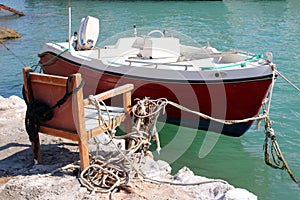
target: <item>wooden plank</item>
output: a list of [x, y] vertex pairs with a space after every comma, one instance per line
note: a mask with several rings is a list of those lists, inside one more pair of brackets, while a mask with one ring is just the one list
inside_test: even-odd
[[28, 70], [29, 72], [31, 68], [30, 67], [26, 67], [22, 69], [23, 73], [24, 87], [24, 91], [26, 95], [26, 99], [24, 99], [28, 102], [31, 102], [32, 100], [30, 97], [28, 87], [28, 80], [26, 74]]
[[[91, 138], [101, 133], [104, 133], [106, 131], [106, 127], [104, 125], [102, 126], [98, 126], [95, 128], [87, 131], [87, 134], [89, 138]], [[111, 126], [110, 127], [111, 129], [117, 126], [118, 124], [119, 123], [115, 120], [116, 121], [111, 121], [110, 124]], [[123, 115], [120, 120], [122, 121], [120, 122], [124, 122], [125, 118], [125, 116]]]
[[3, 9], [14, 13], [19, 15], [20, 16], [25, 16], [24, 12], [19, 11], [10, 7], [6, 6], [2, 4], [0, 4], [0, 10]]
[[68, 79], [67, 77], [59, 76], [44, 74], [34, 73], [30, 73], [30, 76], [31, 82], [38, 83], [46, 84], [50, 85], [66, 87], [67, 79]]
[[42, 133], [55, 136], [58, 137], [60, 137], [75, 141], [78, 141], [79, 139], [78, 133], [77, 135], [76, 133], [63, 130], [58, 129], [51, 127], [44, 126], [40, 126], [40, 130], [38, 130]]
[[126, 118], [124, 122], [124, 133], [127, 134], [131, 132], [132, 130], [132, 124], [130, 116], [130, 111], [131, 107], [130, 109], [131, 103], [131, 92], [129, 91], [123, 94], [123, 104], [126, 117]]
[[43, 163], [42, 162], [42, 160], [40, 148], [40, 144], [39, 133], [38, 133], [35, 138], [35, 139], [37, 142], [37, 153], [36, 151], [37, 155], [36, 156], [38, 157], [35, 157], [35, 143], [33, 142], [31, 142], [31, 146], [32, 152], [34, 159], [36, 159], [39, 164]]
[[[115, 96], [128, 92], [134, 89], [134, 85], [132, 84], [127, 84], [104, 92], [96, 95], [94, 97], [98, 99], [99, 100], [103, 100], [108, 99]], [[89, 105], [90, 103], [88, 99], [85, 99], [84, 102], [84, 106]]]
[[[78, 145], [79, 145], [80, 166], [81, 170], [83, 170], [88, 167], [90, 163], [89, 162], [88, 137], [86, 130], [85, 123], [84, 115], [83, 94], [83, 90], [82, 88], [74, 94], [72, 96], [72, 106], [76, 129], [79, 137]], [[82, 81], [81, 74], [76, 73], [78, 74], [73, 75], [74, 85], [75, 88], [78, 88]]]

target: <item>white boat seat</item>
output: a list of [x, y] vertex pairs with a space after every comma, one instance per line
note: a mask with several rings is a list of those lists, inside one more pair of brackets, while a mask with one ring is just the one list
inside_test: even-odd
[[[180, 48], [179, 39], [177, 38], [168, 37], [168, 38], [163, 37], [159, 38], [155, 38], [145, 37], [143, 46], [141, 50], [141, 53], [144, 58], [150, 58], [171, 57], [179, 57], [180, 55]], [[140, 41], [137, 42], [140, 43]]]

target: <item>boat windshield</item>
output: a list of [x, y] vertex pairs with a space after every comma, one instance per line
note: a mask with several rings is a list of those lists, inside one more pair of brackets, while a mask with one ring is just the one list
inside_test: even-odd
[[115, 45], [121, 37], [122, 38], [126, 38], [138, 36], [139, 37], [144, 37], [148, 36], [156, 38], [163, 37], [172, 37], [177, 38], [180, 40], [180, 44], [182, 45], [186, 45], [196, 47], [202, 47], [206, 45], [207, 44], [201, 44], [196, 41], [192, 38], [187, 35], [184, 34], [173, 30], [163, 29], [152, 27], [147, 27], [143, 28], [138, 28], [135, 35], [134, 29], [126, 31], [105, 37], [100, 35], [97, 46], [101, 48], [105, 46]]

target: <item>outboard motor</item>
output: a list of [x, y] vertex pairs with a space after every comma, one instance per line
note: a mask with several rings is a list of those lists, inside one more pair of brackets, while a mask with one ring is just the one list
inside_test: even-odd
[[85, 17], [87, 18], [82, 18], [77, 34], [77, 39], [75, 49], [78, 50], [89, 50], [94, 48], [96, 44], [98, 38], [99, 32], [99, 19], [89, 16]]

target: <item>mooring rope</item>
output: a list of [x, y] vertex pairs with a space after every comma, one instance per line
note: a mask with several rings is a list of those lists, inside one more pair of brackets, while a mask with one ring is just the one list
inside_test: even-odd
[[[266, 136], [264, 146], [264, 150], [265, 160], [266, 164], [273, 168], [282, 169], [286, 169], [293, 181], [297, 183], [300, 188], [300, 181], [296, 177], [293, 172], [289, 167], [279, 147], [279, 145], [276, 139], [274, 131], [271, 126], [271, 122], [269, 114], [270, 114], [271, 103], [273, 94], [273, 91], [277, 75], [278, 73], [282, 77], [292, 86], [300, 92], [300, 89], [280, 73], [278, 71], [276, 67], [272, 62], [270, 64], [273, 70], [272, 82], [268, 93], [267, 98], [262, 105], [263, 113], [253, 117], [247, 118], [240, 120], [226, 120], [214, 118], [203, 113], [195, 111], [178, 104], [174, 102], [169, 101], [163, 98], [154, 101], [160, 102], [160, 104], [164, 110], [167, 105], [171, 105], [177, 108], [182, 110], [199, 116], [206, 119], [218, 122], [225, 124], [229, 124], [240, 123], [251, 121], [258, 120], [258, 121], [265, 120], [265, 132]], [[268, 139], [271, 139], [272, 143], [271, 151], [274, 164], [270, 163], [270, 157], [268, 153]], [[278, 159], [277, 161], [275, 157], [274, 150]], [[279, 167], [281, 161], [283, 166]], [[143, 116], [134, 115], [137, 117], [141, 117]], [[148, 117], [151, 115], [147, 115], [144, 117]], [[148, 101], [153, 101], [152, 99]], [[158, 109], [161, 110], [163, 109]]]
[[[277, 142], [274, 129], [271, 126], [271, 122], [269, 118], [266, 119], [265, 130], [265, 141], [263, 146], [265, 159], [265, 163], [269, 166], [275, 169], [279, 169], [283, 170], [286, 169], [289, 175], [294, 182], [300, 187], [300, 182], [296, 177], [293, 172], [288, 165], [287, 161], [284, 158], [283, 154], [280, 149], [278, 142]], [[270, 138], [271, 144], [271, 153], [273, 161], [273, 164], [270, 160], [270, 156], [268, 152], [268, 148], [269, 144], [268, 145], [269, 140]], [[275, 150], [276, 156], [275, 158], [274, 152]]]
[[71, 49], [67, 48], [65, 50], [54, 56], [46, 62], [45, 63], [38, 65], [41, 67], [52, 63], [52, 61], [53, 63], [55, 59], [56, 59], [63, 54], [70, 50]]
[[[129, 171], [134, 172], [146, 181], [180, 186], [191, 186], [219, 182], [224, 184], [228, 184], [226, 181], [217, 179], [202, 181], [198, 181], [191, 183], [182, 183], [158, 180], [145, 176], [144, 174], [133, 161], [132, 155], [138, 154], [142, 157], [140, 159], [146, 155], [150, 145], [150, 141], [153, 137], [158, 141], [158, 135], [156, 129], [157, 118], [162, 110], [164, 109], [166, 101], [157, 100], [143, 99], [138, 102], [132, 109], [134, 125], [133, 124], [132, 132], [124, 136], [116, 136], [115, 133], [116, 132], [115, 127], [111, 127], [110, 123], [105, 121], [103, 117], [98, 116], [99, 122], [99, 126], [104, 126], [111, 143], [112, 143], [117, 151], [119, 156], [108, 159], [106, 157], [105, 162], [100, 160], [92, 159], [90, 167], [89, 166], [81, 172], [79, 179], [82, 185], [92, 192], [106, 192], [110, 193], [110, 198], [116, 189], [126, 185], [129, 180]], [[127, 150], [122, 150], [114, 140], [116, 138], [129, 139], [132, 141]], [[102, 104], [102, 110], [108, 110], [104, 102], [100, 102], [92, 96], [90, 96], [89, 99], [98, 111], [98, 114], [101, 115], [100, 103]], [[124, 166], [128, 166], [126, 171]]]
[[6, 45], [1, 41], [0, 40], [0, 44], [9, 52], [21, 63], [25, 68], [26, 66], [26, 65], [13, 51]]
[[[292, 86], [300, 92], [300, 89], [280, 73], [277, 69], [275, 65], [276, 64], [270, 63], [271, 67], [272, 67], [273, 71], [272, 83], [268, 93], [268, 105], [266, 101], [262, 104], [263, 113], [264, 112], [267, 116], [268, 117], [264, 118], [265, 122], [265, 139], [263, 147], [264, 150], [265, 162], [267, 165], [275, 169], [279, 169], [283, 170], [286, 169], [289, 175], [294, 182], [300, 187], [300, 182], [296, 177], [293, 172], [289, 167], [288, 164], [284, 158], [283, 154], [280, 149], [278, 142], [277, 142], [274, 129], [271, 126], [272, 122], [270, 119], [270, 113], [271, 103], [276, 76], [279, 75], [285, 80]], [[268, 152], [268, 146], [269, 138], [271, 141], [271, 152], [273, 163], [270, 160], [270, 156]], [[274, 152], [275, 150], [276, 156], [275, 158]]]
[[[129, 180], [129, 176], [125, 178], [124, 173], [129, 173], [124, 167], [129, 165], [130, 167], [129, 171], [133, 171], [146, 181], [181, 186], [188, 186], [219, 182], [226, 184], [229, 184], [227, 182], [219, 179], [195, 182], [193, 183], [181, 183], [169, 181], [162, 181], [147, 177], [132, 160], [132, 155], [138, 154], [142, 157], [146, 155], [151, 139], [155, 139], [157, 141], [158, 151], [160, 150], [159, 137], [156, 128], [157, 119], [161, 112], [165, 112], [166, 105], [169, 105], [190, 113], [194, 114], [208, 120], [230, 125], [231, 124], [248, 122], [257, 120], [258, 121], [265, 120], [265, 138], [264, 147], [265, 163], [273, 168], [285, 170], [286, 169], [292, 180], [300, 186], [300, 182], [289, 167], [282, 153], [276, 140], [275, 133], [271, 125], [272, 124], [269, 116], [274, 87], [278, 72], [275, 65], [271, 64], [273, 71], [272, 82], [266, 99], [262, 104], [263, 113], [252, 117], [239, 120], [232, 120], [218, 119], [207, 115], [203, 113], [192, 110], [176, 103], [163, 98], [152, 100], [148, 98], [140, 100], [132, 107], [133, 123], [132, 132], [122, 136], [116, 136], [116, 126], [112, 127], [109, 121], [111, 121], [111, 116], [108, 116], [108, 121], [101, 117], [100, 104], [102, 104], [109, 115], [109, 113], [104, 102], [100, 101], [100, 102], [91, 96], [89, 98], [94, 106], [98, 109], [98, 113], [99, 125], [104, 125], [111, 142], [114, 146], [118, 153], [118, 157], [106, 159], [105, 162], [98, 160], [94, 160], [91, 165], [82, 172], [80, 176], [80, 182], [91, 191], [96, 192], [110, 192], [110, 197], [116, 190], [118, 188], [127, 184]], [[122, 150], [113, 139], [129, 139], [131, 142], [127, 150]], [[270, 160], [270, 156], [268, 152], [269, 148], [268, 142], [270, 138], [271, 142], [271, 152], [273, 163]], [[300, 91], [300, 90], [288, 81], [287, 82]], [[121, 162], [123, 167], [120, 167]], [[96, 164], [100, 162], [101, 164]]]
[[300, 88], [298, 87], [287, 78], [280, 72], [277, 70], [276, 69], [276, 73], [279, 75], [288, 83], [295, 89], [299, 92], [300, 92]]
[[[150, 100], [148, 101], [155, 102], [159, 102], [159, 105], [163, 107], [162, 108], [157, 110], [157, 111], [164, 110], [167, 105], [170, 105], [181, 110], [197, 115], [205, 119], [209, 120], [214, 121], [228, 125], [234, 124], [237, 123], [242, 123], [252, 121], [259, 120], [263, 119], [267, 117], [267, 114], [265, 113], [257, 115], [252, 117], [239, 120], [235, 119], [236, 120], [228, 120], [216, 118], [210, 116], [200, 112], [192, 110], [177, 103], [170, 101], [165, 98], [160, 98], [156, 100]], [[142, 116], [135, 114], [133, 114], [137, 117], [146, 118], [150, 116], [151, 115]]]
[[[264, 114], [265, 112], [268, 117], [270, 113], [271, 104], [273, 95], [273, 92], [274, 88], [277, 75], [277, 69], [275, 64], [271, 63], [270, 64], [270, 65], [273, 71], [272, 80], [270, 88], [268, 94], [267, 93], [268, 105], [266, 111], [265, 110]], [[263, 102], [263, 104], [265, 103], [267, 102]]]

